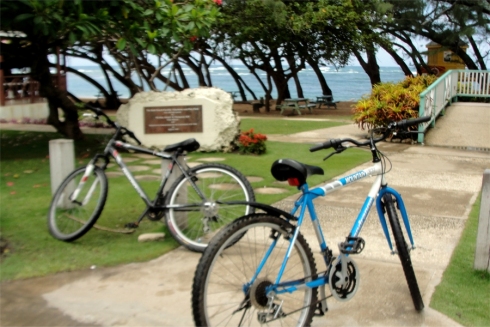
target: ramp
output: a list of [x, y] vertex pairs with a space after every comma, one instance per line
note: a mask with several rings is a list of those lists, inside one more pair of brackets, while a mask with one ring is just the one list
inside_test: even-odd
[[434, 128], [429, 128], [425, 136], [425, 141], [426, 145], [470, 150], [485, 151], [490, 151], [490, 104], [484, 103], [457, 102], [446, 108], [445, 115], [437, 118]]

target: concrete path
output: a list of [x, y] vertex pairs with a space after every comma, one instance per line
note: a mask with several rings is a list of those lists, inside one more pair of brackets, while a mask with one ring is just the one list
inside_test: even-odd
[[[390, 255], [377, 217], [372, 212], [361, 234], [366, 241], [366, 247], [362, 253], [354, 258], [359, 267], [361, 278], [360, 290], [352, 300], [347, 302], [328, 301], [329, 311], [324, 317], [314, 317], [313, 326], [458, 326], [458, 324], [428, 306], [435, 287], [439, 282], [463, 228], [469, 212], [481, 187], [483, 170], [490, 167], [490, 153], [485, 151], [468, 151], [449, 148], [450, 144], [431, 146], [384, 143], [382, 149], [394, 166], [388, 176], [389, 184], [402, 193], [411, 218], [417, 249], [411, 253], [413, 262], [426, 307], [422, 313], [415, 313], [398, 257]], [[193, 326], [190, 289], [199, 255], [180, 248], [150, 262], [52, 275], [48, 277], [2, 283], [0, 316], [2, 326]], [[325, 231], [327, 241], [338, 254], [335, 244], [345, 239], [367, 192], [370, 180], [352, 185], [317, 201], [317, 211]], [[270, 136], [271, 140], [311, 143], [342, 137], [365, 137], [354, 125], [284, 136]], [[311, 226], [307, 224], [302, 229], [314, 251], [318, 254]], [[277, 206], [289, 210], [294, 197], [278, 202]], [[457, 147], [475, 147], [479, 140], [466, 138], [466, 143]], [[317, 265], [320, 271], [322, 261], [317, 256]], [[317, 164], [328, 169], [328, 162]], [[441, 128], [440, 133], [452, 133]], [[427, 145], [432, 136], [429, 131]], [[477, 134], [479, 139], [487, 134]], [[445, 137], [451, 141], [455, 137]]]

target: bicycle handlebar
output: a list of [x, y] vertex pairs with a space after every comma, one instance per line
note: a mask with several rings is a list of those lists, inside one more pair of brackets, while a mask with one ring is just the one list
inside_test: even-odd
[[84, 104], [85, 108], [89, 109], [95, 113], [97, 117], [99, 116], [103, 116], [108, 124], [120, 131], [122, 135], [127, 135], [137, 142], [139, 146], [140, 145], [142, 144], [140, 140], [137, 138], [133, 132], [125, 127], [123, 127], [118, 124], [111, 119], [108, 115], [103, 112], [100, 108], [94, 107], [88, 104]]
[[428, 122], [431, 118], [430, 116], [426, 116], [408, 120], [406, 119], [397, 122], [393, 122], [389, 124], [385, 133], [380, 137], [375, 139], [371, 137], [369, 140], [362, 142], [350, 138], [340, 139], [332, 139], [325, 142], [321, 144], [316, 145], [310, 148], [310, 152], [315, 152], [323, 149], [327, 149], [332, 147], [335, 148], [340, 147], [342, 143], [347, 142], [351, 143], [357, 146], [357, 147], [370, 145], [372, 140], [375, 144], [376, 143], [385, 139], [389, 136], [390, 132], [396, 129], [402, 129], [417, 125], [424, 122]]
[[[406, 119], [396, 122], [391, 123], [395, 126], [392, 127], [392, 129], [397, 128], [402, 128], [400, 129], [406, 128], [420, 124], [426, 122], [427, 122], [432, 118], [429, 116], [423, 116], [425, 117], [420, 117], [413, 119], [408, 120]], [[391, 126], [387, 127], [390, 128], [390, 127]]]

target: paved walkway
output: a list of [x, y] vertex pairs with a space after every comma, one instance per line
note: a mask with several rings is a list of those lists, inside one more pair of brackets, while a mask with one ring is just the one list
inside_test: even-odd
[[[313, 318], [313, 326], [459, 326], [454, 321], [428, 307], [435, 286], [439, 283], [481, 186], [483, 170], [490, 167], [490, 151], [467, 151], [460, 148], [480, 147], [481, 138], [488, 148], [488, 117], [484, 112], [477, 121], [484, 121], [485, 128], [475, 138], [464, 137], [466, 144], [458, 144], [456, 149], [452, 148], [451, 141], [456, 142], [452, 129], [440, 129], [438, 133], [445, 133], [446, 144], [429, 133], [426, 146], [389, 143], [382, 144], [382, 150], [391, 160], [394, 169], [388, 174], [389, 183], [403, 194], [411, 218], [418, 249], [412, 252], [413, 262], [426, 307], [422, 313], [415, 313], [398, 258], [391, 256], [376, 217], [369, 217], [361, 234], [366, 241], [366, 249], [355, 258], [362, 276], [360, 290], [350, 302], [328, 301], [329, 311], [326, 316]], [[199, 255], [180, 248], [150, 262], [68, 273], [1, 284], [1, 326], [193, 326], [190, 290]], [[329, 243], [337, 254], [335, 245], [345, 238], [367, 192], [370, 180], [366, 180], [341, 190], [317, 201], [317, 209]], [[313, 143], [331, 138], [365, 136], [354, 126], [344, 126], [286, 136], [270, 136], [271, 140]], [[306, 225], [303, 231], [314, 249], [312, 226]], [[285, 209], [291, 206], [292, 197], [275, 204]], [[328, 169], [328, 162], [318, 164]], [[320, 270], [322, 261], [316, 260]], [[475, 129], [475, 124], [467, 127]]]

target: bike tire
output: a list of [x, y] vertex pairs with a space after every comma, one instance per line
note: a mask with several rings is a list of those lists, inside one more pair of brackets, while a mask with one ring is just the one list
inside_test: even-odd
[[[204, 164], [191, 168], [188, 172], [192, 177], [192, 182], [183, 175], [179, 176], [170, 188], [166, 198], [166, 206], [195, 204], [195, 208], [178, 209], [170, 208], [166, 210], [166, 221], [170, 234], [182, 245], [195, 252], [203, 252], [212, 237], [221, 228], [237, 218], [254, 212], [254, 208], [246, 205], [229, 205], [216, 203], [231, 201], [244, 201], [255, 202], [255, 197], [253, 189], [249, 181], [237, 170], [227, 165], [213, 163]], [[196, 186], [205, 196], [204, 202], [196, 191]]]
[[[81, 202], [88, 201], [82, 205], [80, 201], [76, 202], [70, 201], [68, 198], [75, 189], [84, 175], [86, 167], [82, 167], [77, 169], [67, 176], [58, 188], [52, 199], [48, 213], [48, 226], [50, 234], [55, 238], [62, 241], [69, 242], [76, 240], [88, 232], [98, 219], [104, 207], [106, 201], [108, 189], [108, 183], [107, 178], [103, 170], [96, 166], [91, 176], [89, 176], [77, 199], [85, 199]], [[85, 197], [90, 193], [90, 197]], [[94, 189], [90, 191], [93, 185]]]
[[402, 231], [396, 209], [391, 194], [385, 194], [383, 198], [386, 210], [390, 223], [397, 250], [408, 285], [415, 309], [419, 311], [423, 310], [424, 306], [423, 300], [420, 292], [411, 260], [408, 246]]
[[[211, 326], [219, 324], [228, 326], [255, 325], [261, 324], [258, 317], [269, 310], [264, 287], [275, 282], [284, 257], [285, 257], [295, 227], [286, 220], [266, 214], [252, 214], [237, 219], [219, 232], [206, 249], [198, 264], [193, 281], [192, 294], [192, 307], [195, 326]], [[281, 313], [290, 314], [285, 316], [280, 313], [278, 319], [265, 323], [269, 326], [309, 326], [313, 318], [318, 291], [317, 288], [300, 288], [293, 292], [276, 295], [273, 304], [282, 302]], [[304, 279], [309, 281], [316, 276], [316, 267], [312, 251], [303, 236], [299, 233], [280, 282]], [[254, 283], [250, 283], [265, 252], [269, 248], [273, 234], [277, 235], [277, 243]], [[244, 308], [240, 311], [236, 311], [240, 307]]]

